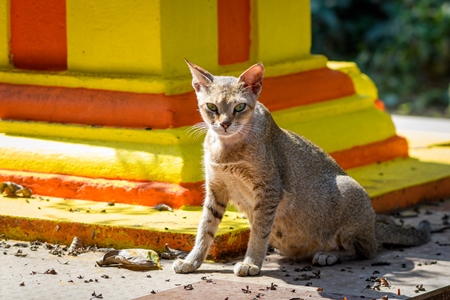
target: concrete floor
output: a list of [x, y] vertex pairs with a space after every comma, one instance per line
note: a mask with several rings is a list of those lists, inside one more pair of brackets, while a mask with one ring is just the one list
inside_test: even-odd
[[[183, 275], [174, 273], [171, 269], [172, 261], [162, 260], [163, 270], [141, 272], [111, 267], [97, 267], [95, 262], [103, 256], [103, 252], [89, 252], [75, 257], [66, 255], [60, 257], [51, 254], [41, 246], [34, 251], [27, 247], [16, 245], [17, 241], [3, 240], [0, 244], [0, 299], [102, 299], [133, 299], [142, 297], [146, 299], [312, 299], [353, 299], [370, 298], [381, 299], [385, 296], [391, 299], [404, 299], [422, 295], [450, 285], [450, 230], [432, 234], [432, 241], [425, 245], [418, 247], [391, 250], [381, 249], [375, 259], [347, 262], [329, 267], [310, 267], [309, 262], [294, 263], [286, 260], [274, 253], [268, 254], [260, 276], [243, 278], [235, 276], [232, 271], [234, 261], [223, 263], [204, 263], [196, 274]], [[417, 209], [402, 212], [405, 224], [417, 224], [424, 219], [430, 220], [434, 228], [442, 227], [450, 213], [450, 199], [426, 205], [422, 205]], [[375, 285], [370, 279], [385, 277], [390, 283], [391, 287], [381, 287], [379, 291], [367, 287]], [[56, 274], [43, 274], [48, 270], [55, 269]], [[418, 291], [416, 285], [423, 285], [424, 291]], [[15, 256], [19, 249], [25, 257]]]

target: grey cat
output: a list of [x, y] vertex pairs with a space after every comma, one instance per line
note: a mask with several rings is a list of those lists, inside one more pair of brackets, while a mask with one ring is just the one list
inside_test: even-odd
[[248, 216], [251, 232], [244, 261], [235, 265], [234, 272], [237, 276], [259, 275], [269, 242], [282, 254], [294, 259], [312, 259], [313, 264], [325, 266], [359, 257], [370, 258], [374, 256], [380, 242], [407, 246], [425, 244], [430, 238], [430, 224], [425, 221], [420, 224], [418, 229], [401, 227], [390, 224], [378, 223], [368, 195], [362, 186], [352, 178], [322, 149], [303, 137], [277, 126], [267, 108], [257, 100], [262, 88], [264, 68], [261, 63], [255, 64], [238, 77], [224, 76], [214, 76], [199, 66], [187, 62], [193, 77], [193, 85], [198, 101], [199, 110], [204, 121], [200, 126], [207, 132], [204, 143], [204, 159], [206, 195], [194, 248], [186, 258], [177, 260], [172, 264], [176, 273], [188, 273], [196, 271], [204, 261], [229, 201]]

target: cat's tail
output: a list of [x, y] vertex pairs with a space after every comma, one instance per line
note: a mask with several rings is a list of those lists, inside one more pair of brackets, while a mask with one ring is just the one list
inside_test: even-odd
[[375, 227], [376, 235], [377, 240], [379, 244], [386, 244], [404, 246], [416, 246], [424, 244], [430, 241], [431, 233], [431, 226], [429, 222], [425, 220], [420, 223], [417, 228], [411, 227], [405, 227], [397, 225], [377, 222]]

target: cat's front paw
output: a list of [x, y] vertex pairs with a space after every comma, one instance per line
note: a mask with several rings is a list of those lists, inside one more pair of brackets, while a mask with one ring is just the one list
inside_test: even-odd
[[234, 268], [234, 273], [238, 276], [242, 276], [240, 277], [247, 276], [254, 276], [259, 274], [260, 273], [260, 269], [257, 265], [241, 262], [240, 262], [236, 264]]
[[189, 261], [180, 259], [178, 259], [173, 262], [172, 269], [177, 273], [183, 273], [181, 274], [191, 273], [196, 271], [196, 269], [193, 263]]
[[333, 265], [338, 262], [338, 258], [336, 256], [329, 253], [323, 252], [319, 252], [315, 254], [312, 261], [313, 264], [323, 266], [328, 266]]

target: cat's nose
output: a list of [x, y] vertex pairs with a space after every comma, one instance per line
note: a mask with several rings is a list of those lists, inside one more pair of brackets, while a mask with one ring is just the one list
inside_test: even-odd
[[227, 121], [225, 122], [220, 123], [221, 126], [225, 129], [227, 129], [231, 124], [232, 123]]

